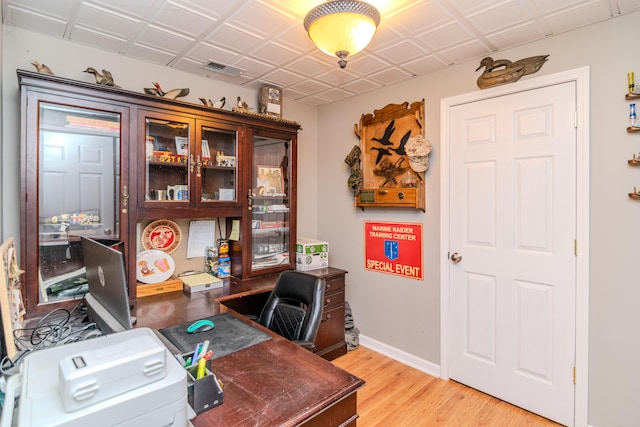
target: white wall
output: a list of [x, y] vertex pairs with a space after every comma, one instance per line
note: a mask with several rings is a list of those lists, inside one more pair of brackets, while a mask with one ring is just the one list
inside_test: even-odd
[[[440, 153], [439, 102], [443, 98], [479, 90], [475, 84], [479, 59], [400, 84], [319, 108], [319, 182], [319, 208], [318, 237], [329, 240], [331, 246], [330, 263], [347, 270], [347, 297], [353, 310], [354, 320], [363, 335], [433, 363], [440, 364], [439, 259], [439, 241]], [[637, 362], [640, 351], [640, 287], [636, 278], [640, 243], [640, 203], [630, 200], [627, 195], [636, 186], [640, 187], [640, 169], [628, 167], [627, 160], [640, 150], [640, 133], [627, 134], [629, 107], [623, 96], [627, 90], [626, 72], [633, 71], [640, 76], [640, 56], [634, 43], [640, 13], [635, 13], [603, 23], [495, 54], [494, 59], [516, 59], [539, 54], [550, 54], [550, 59], [535, 77], [585, 66], [591, 69], [591, 182], [590, 351], [589, 424], [593, 426], [636, 426], [640, 417], [640, 369]], [[343, 160], [357, 140], [352, 129], [363, 113], [370, 113], [390, 103], [413, 102], [425, 98], [426, 135], [434, 145], [426, 181], [427, 213], [389, 209], [356, 210], [346, 183], [350, 170]], [[423, 223], [425, 281], [418, 281], [364, 270], [363, 251], [363, 224], [365, 220]]]
[[[300, 122], [304, 128], [299, 137], [299, 235], [327, 240], [331, 243], [330, 264], [347, 270], [347, 298], [352, 306], [356, 325], [364, 335], [431, 363], [439, 364], [439, 247], [440, 99], [475, 90], [477, 60], [361, 96], [315, 109], [284, 99], [283, 111], [286, 118]], [[636, 282], [636, 266], [640, 243], [640, 203], [627, 198], [627, 193], [640, 184], [640, 170], [627, 166], [626, 160], [640, 150], [640, 133], [627, 134], [628, 104], [624, 99], [627, 71], [640, 72], [640, 60], [634, 41], [640, 13], [634, 13], [611, 21], [496, 54], [495, 58], [519, 59], [527, 56], [548, 53], [551, 59], [536, 76], [587, 66], [591, 68], [591, 232], [590, 375], [589, 424], [596, 427], [635, 426], [640, 418], [640, 371], [638, 367], [640, 311], [640, 287]], [[121, 86], [139, 91], [151, 81], [158, 81], [166, 88], [184, 86], [191, 87], [191, 102], [204, 95], [213, 99], [223, 95], [232, 100], [238, 95], [255, 98], [254, 92], [138, 61], [4, 26], [2, 59], [3, 89], [2, 166], [3, 236], [16, 236], [19, 225], [19, 119], [16, 68], [31, 69], [30, 60], [36, 59], [51, 66], [58, 75], [85, 80], [90, 76], [81, 72], [88, 66], [110, 69]], [[426, 134], [434, 145], [427, 177], [427, 213], [406, 210], [380, 209], [355, 210], [347, 183], [349, 168], [343, 161], [353, 145], [359, 143], [352, 129], [362, 115], [391, 103], [413, 102], [425, 98]], [[363, 224], [364, 220], [375, 220], [423, 223], [425, 281], [418, 281], [363, 270]]]

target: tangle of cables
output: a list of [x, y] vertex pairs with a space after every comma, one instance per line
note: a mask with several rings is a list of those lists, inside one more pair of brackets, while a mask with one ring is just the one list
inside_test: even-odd
[[0, 372], [4, 373], [9, 369], [18, 365], [29, 352], [92, 338], [101, 335], [95, 323], [83, 323], [86, 316], [83, 299], [71, 310], [63, 308], [56, 308], [45, 315], [32, 327], [18, 329], [13, 332], [15, 341], [23, 351], [15, 360], [11, 361], [7, 357], [3, 358], [0, 364]]

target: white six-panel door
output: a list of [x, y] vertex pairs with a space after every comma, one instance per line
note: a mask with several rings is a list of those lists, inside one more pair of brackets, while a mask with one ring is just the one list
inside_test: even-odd
[[451, 378], [566, 425], [573, 425], [574, 409], [573, 368], [575, 364], [576, 264], [575, 248], [576, 230], [576, 92], [575, 81], [549, 86], [454, 106], [449, 109], [449, 248], [454, 260], [449, 263], [448, 373]]

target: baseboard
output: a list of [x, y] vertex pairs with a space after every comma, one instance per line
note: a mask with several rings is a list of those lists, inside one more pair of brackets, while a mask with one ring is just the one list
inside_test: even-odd
[[440, 365], [422, 359], [403, 351], [361, 334], [359, 337], [359, 344], [370, 349], [389, 357], [397, 361], [435, 377], [440, 377]]

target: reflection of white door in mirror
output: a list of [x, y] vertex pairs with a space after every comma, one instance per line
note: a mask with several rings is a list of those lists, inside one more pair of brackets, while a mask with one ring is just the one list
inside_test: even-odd
[[74, 273], [83, 267], [79, 243], [79, 235], [118, 238], [112, 235], [116, 230], [115, 206], [116, 184], [114, 176], [116, 153], [115, 145], [119, 143], [119, 138], [113, 136], [67, 133], [52, 131], [41, 131], [41, 162], [39, 202], [40, 232], [40, 268], [41, 278], [45, 283], [58, 282], [70, 273]]

